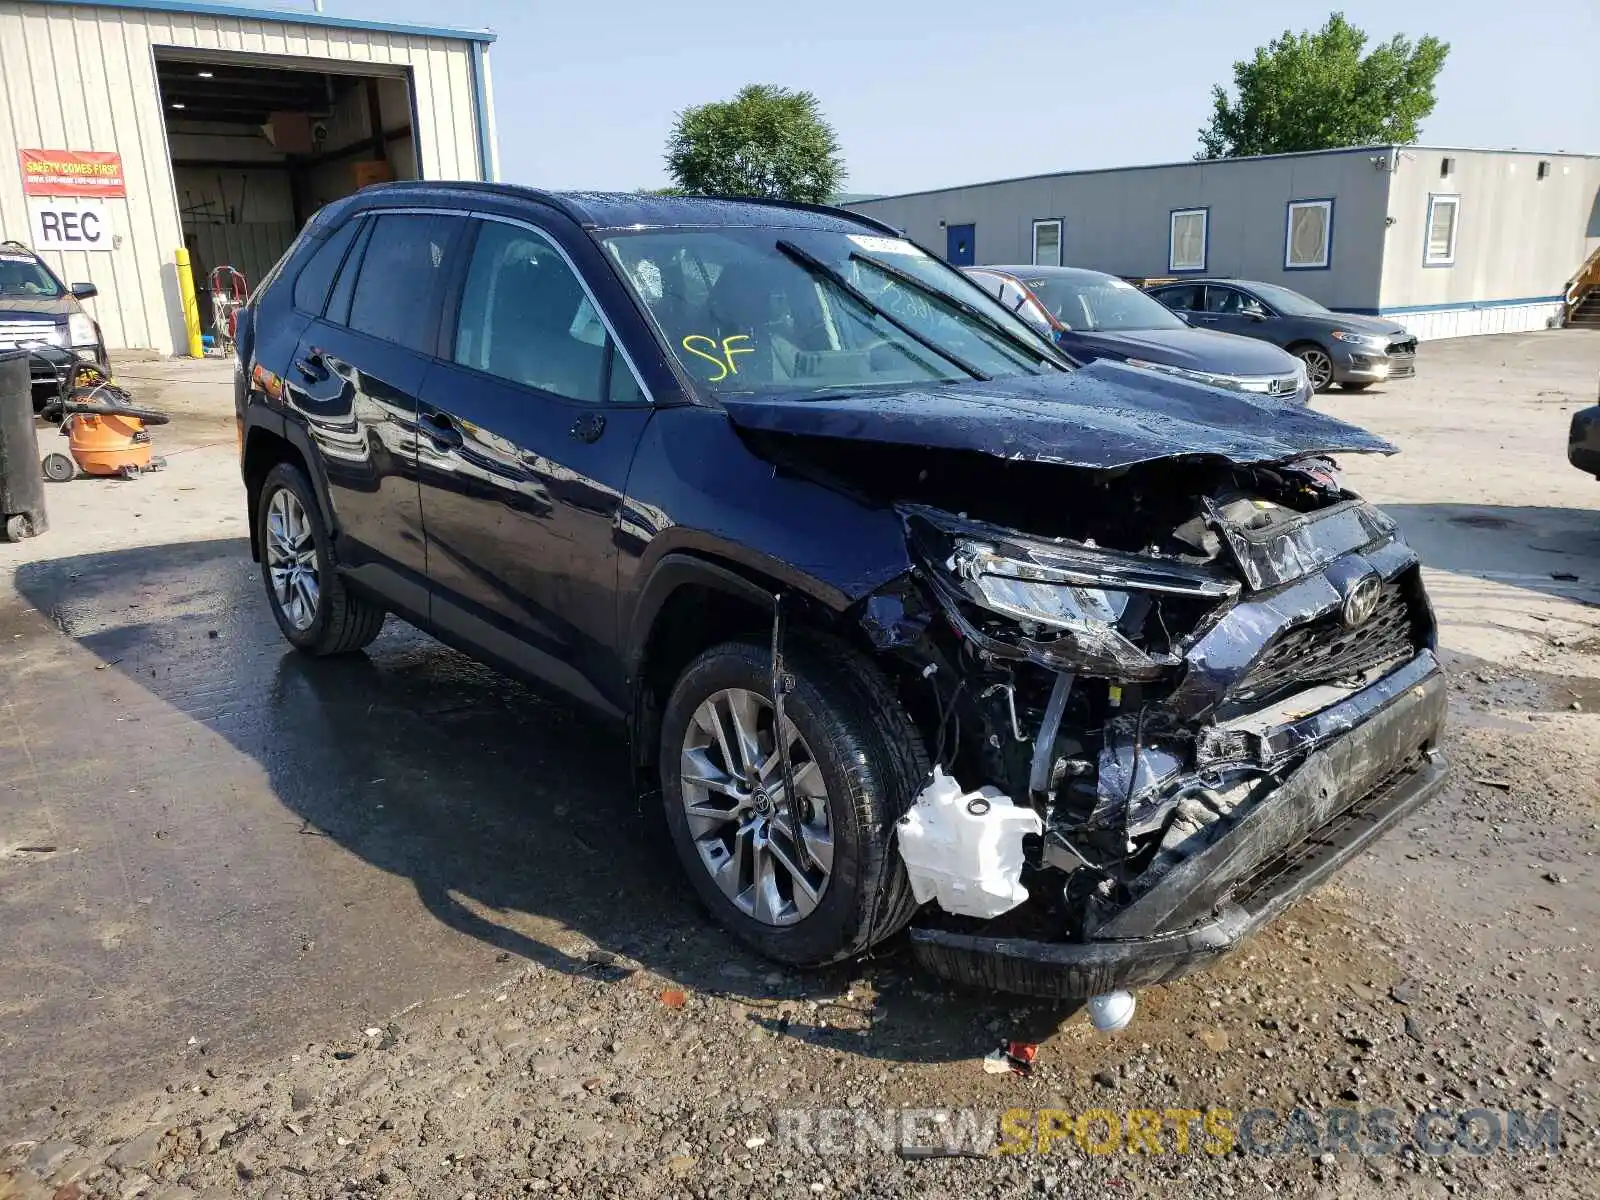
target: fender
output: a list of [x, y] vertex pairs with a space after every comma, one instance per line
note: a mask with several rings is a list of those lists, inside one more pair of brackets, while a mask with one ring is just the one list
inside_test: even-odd
[[658, 616], [672, 595], [682, 587], [690, 585], [703, 586], [735, 596], [757, 607], [771, 607], [774, 592], [733, 569], [731, 565], [687, 552], [669, 552], [658, 560], [638, 597], [623, 649], [626, 674], [631, 683], [636, 683], [645, 651]]
[[[286, 415], [255, 399], [246, 404], [242, 421], [241, 475], [248, 459], [252, 434], [258, 429], [276, 436], [289, 443], [299, 453], [303, 468], [313, 488], [325, 526], [337, 540], [339, 528], [322, 473], [315, 465], [320, 462], [303, 427], [287, 420]], [[252, 559], [258, 559], [257, 516], [252, 503], [248, 515], [251, 537]]]

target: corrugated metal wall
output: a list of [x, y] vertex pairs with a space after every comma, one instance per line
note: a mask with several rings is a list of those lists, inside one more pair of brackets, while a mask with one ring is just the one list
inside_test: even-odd
[[[1600, 157], [1496, 151], [1492, 152], [1409, 147], [1399, 150], [1389, 197], [1389, 228], [1381, 296], [1383, 308], [1412, 308], [1490, 302], [1546, 300], [1560, 294], [1591, 251], [1600, 243]], [[1430, 195], [1459, 195], [1454, 263], [1445, 267], [1424, 265]], [[1539, 178], [1539, 163], [1549, 163], [1547, 177]], [[1447, 158], [1451, 168], [1448, 176], [1442, 172]]]
[[416, 93], [416, 135], [423, 178], [481, 178], [471, 43], [406, 34], [195, 14], [0, 0], [0, 236], [28, 240], [29, 220], [15, 148], [116, 151], [122, 155], [128, 198], [96, 201], [107, 210], [119, 240], [111, 253], [46, 253], [65, 280], [95, 282], [101, 295], [89, 303], [111, 347], [150, 347], [171, 354], [184, 343], [173, 255], [182, 242], [179, 206], [156, 79], [154, 48], [169, 47], [323, 59], [349, 70], [365, 63], [408, 70]]
[[[941, 255], [946, 250], [946, 226], [973, 223], [977, 263], [1024, 264], [1031, 261], [1033, 221], [1062, 218], [1063, 264], [1130, 276], [1168, 275], [1170, 214], [1175, 209], [1208, 208], [1205, 273], [1279, 282], [1335, 307], [1375, 307], [1383, 259], [1388, 176], [1374, 169], [1369, 151], [1189, 163], [1041, 176], [855, 203], [848, 207], [906, 230], [910, 236]], [[1291, 200], [1335, 197], [1331, 266], [1325, 270], [1284, 269], [1287, 205]]]

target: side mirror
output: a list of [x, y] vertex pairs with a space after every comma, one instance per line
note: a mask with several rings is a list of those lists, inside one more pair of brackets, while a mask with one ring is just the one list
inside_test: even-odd
[[1171, 308], [1170, 312], [1181, 321], [1186, 324], [1192, 324], [1190, 316], [1187, 312]]
[[69, 290], [74, 297], [80, 300], [95, 298], [98, 294], [98, 289], [95, 284], [88, 282], [79, 282], [71, 285]]
[[1264, 322], [1267, 318], [1265, 313], [1258, 311], [1253, 311], [1249, 314], [1253, 322]]

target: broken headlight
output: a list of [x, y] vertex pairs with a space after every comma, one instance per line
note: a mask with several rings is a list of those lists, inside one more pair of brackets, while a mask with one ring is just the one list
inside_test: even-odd
[[978, 541], [960, 540], [947, 565], [952, 573], [976, 589], [986, 609], [1063, 630], [1092, 625], [1113, 626], [1125, 615], [1131, 598], [1128, 592], [1104, 588], [1081, 586], [1068, 582], [1065, 572], [996, 553], [994, 548]]

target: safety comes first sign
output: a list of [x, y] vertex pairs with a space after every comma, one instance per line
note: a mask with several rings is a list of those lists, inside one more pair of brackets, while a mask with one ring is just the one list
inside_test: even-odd
[[77, 197], [126, 198], [126, 191], [121, 156], [114, 152], [20, 149], [19, 154], [25, 195], [36, 197]]

